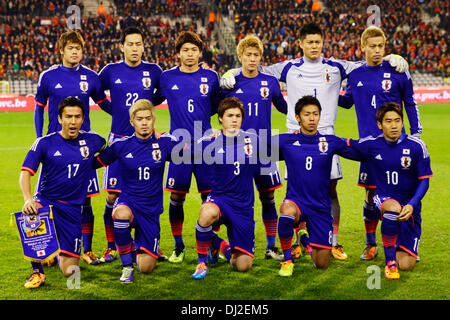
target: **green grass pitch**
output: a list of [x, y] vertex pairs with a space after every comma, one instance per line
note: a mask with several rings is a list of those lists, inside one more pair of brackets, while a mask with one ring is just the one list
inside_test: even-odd
[[[359, 257], [365, 245], [365, 237], [362, 217], [363, 189], [356, 186], [359, 164], [345, 159], [341, 160], [344, 178], [337, 184], [341, 208], [341, 218], [339, 239], [349, 257], [348, 262], [332, 261], [328, 270], [315, 270], [309, 257], [303, 257], [296, 262], [294, 275], [287, 279], [278, 276], [279, 262], [264, 259], [265, 235], [259, 200], [255, 201], [256, 240], [254, 266], [248, 273], [234, 272], [228, 263], [220, 263], [210, 268], [210, 273], [205, 280], [195, 281], [190, 278], [196, 265], [195, 226], [201, 202], [194, 183], [185, 203], [184, 239], [187, 251], [186, 260], [180, 266], [166, 262], [159, 263], [153, 274], [145, 275], [135, 272], [135, 284], [123, 286], [119, 281], [121, 270], [120, 261], [91, 267], [81, 261], [81, 289], [67, 289], [67, 281], [56, 267], [46, 267], [47, 283], [37, 290], [25, 290], [23, 285], [31, 270], [29, 262], [24, 261], [16, 227], [9, 227], [9, 213], [21, 210], [23, 202], [18, 183], [20, 167], [28, 149], [34, 141], [33, 113], [0, 113], [0, 205], [0, 299], [32, 300], [37, 299], [63, 299], [84, 300], [107, 299], [178, 299], [182, 300], [211, 299], [269, 299], [273, 300], [308, 299], [361, 299], [365, 300], [402, 299], [448, 299], [450, 290], [449, 277], [449, 218], [450, 144], [450, 104], [430, 104], [419, 106], [424, 130], [422, 138], [428, 145], [434, 176], [431, 180], [430, 188], [423, 202], [423, 229], [419, 253], [421, 260], [412, 272], [401, 272], [401, 279], [397, 281], [388, 281], [383, 278], [384, 259], [379, 228], [377, 236], [381, 254], [372, 262], [361, 261]], [[101, 253], [106, 244], [103, 222], [103, 213], [106, 193], [102, 191], [101, 195], [93, 198], [95, 221], [93, 248], [97, 255]], [[339, 109], [336, 131], [338, 136], [358, 138], [354, 110]], [[170, 254], [174, 244], [168, 219], [168, 205], [169, 193], [164, 192], [165, 211], [161, 216], [161, 247], [166, 254]], [[101, 111], [92, 111], [91, 119], [93, 129], [107, 138], [110, 125], [110, 117]], [[369, 266], [380, 267], [380, 288], [369, 289], [367, 285], [368, 279], [373, 273], [367, 273]], [[157, 109], [157, 128], [161, 131], [167, 131], [169, 127], [168, 109]], [[274, 110], [273, 115], [273, 127], [285, 132], [285, 117]], [[275, 193], [277, 208], [284, 199], [286, 185]], [[219, 235], [226, 238], [226, 229], [223, 225]], [[284, 176], [285, 166], [281, 161], [280, 172]], [[217, 118], [213, 117], [213, 125], [217, 127]], [[104, 171], [99, 170], [100, 182]]]

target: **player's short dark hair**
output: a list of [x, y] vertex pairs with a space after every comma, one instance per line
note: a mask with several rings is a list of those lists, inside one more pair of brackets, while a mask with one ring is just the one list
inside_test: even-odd
[[120, 43], [123, 45], [125, 42], [126, 37], [131, 34], [137, 34], [141, 35], [143, 42], [144, 40], [144, 35], [140, 29], [134, 26], [130, 26], [130, 27], [125, 28], [121, 36]]
[[75, 97], [71, 96], [65, 98], [59, 103], [58, 108], [58, 114], [61, 118], [63, 113], [65, 107], [71, 106], [70, 107], [78, 106], [82, 111], [83, 118], [84, 116], [84, 106], [83, 102], [79, 99]]
[[314, 34], [319, 34], [323, 39], [324, 35], [324, 34], [320, 26], [315, 23], [307, 23], [300, 28], [299, 33], [299, 38], [300, 40], [304, 40], [305, 39], [307, 35]]
[[83, 50], [85, 44], [84, 40], [81, 34], [78, 30], [70, 30], [60, 35], [58, 42], [58, 45], [59, 49], [63, 50], [69, 42], [77, 44], [79, 44]]
[[195, 33], [190, 31], [182, 31], [175, 40], [175, 48], [177, 53], [179, 53], [181, 49], [181, 48], [185, 43], [189, 43], [193, 44], [199, 48], [199, 52], [203, 50], [203, 42], [198, 34]]
[[382, 123], [384, 117], [386, 113], [391, 111], [396, 112], [401, 118], [403, 122], [403, 113], [402, 109], [400, 105], [394, 102], [385, 102], [376, 112], [376, 118], [377, 122]]
[[313, 96], [309, 95], [305, 96], [303, 96], [303, 97], [299, 99], [295, 105], [295, 113], [296, 115], [300, 115], [300, 113], [305, 106], [308, 105], [315, 105], [318, 107], [320, 114], [322, 110], [322, 109], [321, 105], [318, 99]]
[[239, 108], [241, 112], [242, 116], [242, 119], [245, 115], [245, 109], [242, 102], [237, 98], [235, 97], [227, 97], [222, 100], [219, 104], [218, 109], [218, 118], [222, 118], [226, 110], [235, 108]]

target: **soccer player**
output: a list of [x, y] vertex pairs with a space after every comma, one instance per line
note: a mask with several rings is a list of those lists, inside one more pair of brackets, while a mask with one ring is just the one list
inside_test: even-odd
[[368, 162], [372, 171], [377, 173], [374, 177], [377, 188], [373, 199], [376, 209], [380, 211], [382, 217], [381, 228], [382, 239], [384, 248], [386, 265], [384, 274], [387, 279], [400, 279], [399, 270], [413, 270], [418, 256], [418, 250], [421, 234], [421, 201], [429, 188], [429, 178], [433, 176], [430, 165], [430, 158], [425, 144], [422, 140], [406, 134], [403, 129], [403, 113], [400, 105], [394, 102], [387, 102], [378, 108], [376, 115], [377, 124], [382, 134], [376, 137], [369, 136], [358, 141], [350, 140], [351, 147], [357, 150], [363, 157], [364, 161]]
[[[88, 132], [80, 130], [84, 121], [84, 111], [86, 107], [80, 99], [73, 97], [67, 97], [60, 102], [58, 108], [58, 121], [61, 126], [61, 130], [39, 138], [34, 142], [27, 155], [22, 166], [19, 182], [25, 202], [22, 209], [23, 214], [36, 214], [39, 207], [52, 205], [55, 226], [61, 251], [59, 255], [59, 265], [63, 275], [67, 277], [72, 275], [73, 266], [78, 266], [81, 251], [82, 219], [83, 204], [85, 200], [92, 166], [91, 161], [96, 153], [106, 144], [106, 140], [92, 131]], [[33, 271], [25, 284], [25, 288], [37, 288], [44, 284], [46, 278], [41, 263], [32, 262]], [[40, 164], [42, 164], [38, 188], [34, 198], [31, 193], [31, 176], [35, 175]]]
[[[160, 237], [160, 228], [159, 217], [163, 210], [163, 181], [165, 162], [169, 161], [173, 147], [178, 143], [175, 138], [167, 134], [162, 134], [158, 140], [154, 134], [155, 115], [152, 103], [146, 99], [139, 99], [129, 109], [129, 121], [135, 131], [133, 135], [117, 139], [101, 153], [97, 156], [95, 166], [97, 167], [109, 165], [115, 161], [118, 165], [119, 174], [122, 179], [122, 191], [119, 196], [113, 210], [115, 240], [123, 267], [120, 281], [124, 283], [132, 283], [134, 272], [133, 264], [135, 261], [141, 273], [151, 273], [155, 268], [158, 256]], [[131, 234], [131, 227], [135, 227], [135, 239], [133, 240]]]
[[[57, 132], [62, 128], [58, 120], [58, 105], [66, 96], [73, 96], [78, 98], [83, 102], [84, 110], [84, 120], [81, 129], [85, 131], [90, 131], [89, 104], [90, 98], [106, 112], [111, 114], [111, 108], [109, 100], [107, 99], [103, 90], [97, 73], [90, 69], [80, 63], [83, 57], [84, 41], [81, 35], [78, 31], [71, 30], [64, 33], [60, 36], [58, 43], [62, 63], [51, 68], [43, 72], [40, 76], [35, 100], [36, 104], [34, 118], [36, 134], [38, 138], [42, 136], [44, 123], [44, 110], [48, 102], [48, 129], [47, 134]], [[83, 229], [83, 260], [90, 264], [99, 264], [97, 256], [92, 252], [92, 243], [94, 223], [94, 216], [91, 204], [91, 197], [99, 194], [99, 184], [96, 170], [92, 170], [89, 181], [87, 197], [84, 204], [82, 220]]]
[[[159, 82], [162, 69], [156, 64], [143, 61], [142, 58], [145, 49], [144, 44], [144, 37], [142, 31], [135, 27], [128, 27], [123, 32], [120, 41], [120, 49], [124, 55], [124, 60], [119, 62], [106, 65], [99, 73], [100, 79], [104, 90], [109, 90], [111, 98], [112, 119], [111, 130], [109, 137], [109, 143], [126, 136], [130, 136], [135, 132], [129, 121], [128, 111], [133, 104], [140, 99], [147, 99], [151, 101], [154, 106], [160, 104], [163, 100], [158, 93]], [[103, 189], [107, 191], [107, 196], [104, 214], [104, 221], [107, 240], [107, 248], [100, 259], [103, 262], [109, 262], [114, 260], [117, 255], [114, 238], [112, 212], [114, 203], [122, 190], [121, 185], [121, 178], [118, 173], [118, 162], [106, 167], [103, 182]]]
[[288, 180], [286, 196], [280, 207], [280, 214], [278, 230], [279, 237], [284, 256], [284, 261], [279, 272], [279, 276], [291, 276], [294, 268], [294, 259], [292, 255], [292, 239], [294, 232], [294, 226], [298, 225], [301, 221], [305, 221], [309, 236], [309, 244], [311, 248], [311, 257], [316, 268], [327, 269], [331, 256], [333, 229], [333, 219], [331, 211], [330, 177], [329, 175], [335, 154], [354, 160], [360, 160], [356, 152], [350, 149], [344, 139], [331, 135], [326, 135], [319, 132], [317, 127], [320, 122], [322, 108], [318, 99], [312, 96], [303, 96], [296, 104], [295, 109], [296, 117], [301, 130], [297, 133], [287, 133], [278, 135], [278, 144], [280, 159], [285, 161], [289, 179]]
[[[216, 112], [220, 97], [219, 81], [217, 72], [199, 67], [199, 60], [203, 47], [203, 43], [199, 36], [192, 32], [181, 32], [175, 40], [175, 48], [182, 65], [173, 68], [162, 73], [160, 81], [161, 94], [167, 99], [170, 115], [170, 133], [183, 141], [188, 142], [201, 138], [211, 128], [210, 117]], [[210, 182], [205, 165], [200, 163], [189, 164], [183, 163], [179, 164], [169, 163], [166, 176], [165, 190], [171, 192], [169, 211], [169, 218], [175, 245], [169, 261], [175, 263], [181, 263], [185, 256], [185, 245], [183, 241], [182, 232], [184, 220], [184, 202], [191, 185], [192, 173], [195, 176], [198, 190], [201, 194], [202, 200], [205, 200], [210, 190]]]
[[[287, 104], [282, 94], [278, 80], [274, 77], [258, 71], [258, 66], [262, 57], [263, 51], [263, 45], [260, 39], [253, 35], [248, 35], [240, 41], [237, 47], [237, 52], [239, 60], [242, 64], [242, 73], [236, 76], [236, 83], [234, 89], [225, 91], [223, 93], [225, 97], [233, 96], [240, 99], [245, 109], [245, 115], [242, 124], [242, 130], [246, 131], [253, 130], [256, 134], [271, 138], [271, 120], [272, 102], [280, 113], [287, 114]], [[259, 196], [262, 206], [262, 217], [265, 228], [267, 243], [265, 257], [280, 260], [284, 259], [281, 252], [275, 245], [278, 217], [275, 205], [274, 190], [282, 186], [280, 175], [276, 163], [269, 163], [267, 166], [267, 173], [258, 172], [254, 179], [259, 192]]]
[[[242, 102], [237, 97], [228, 97], [221, 101], [218, 110], [218, 117], [222, 127], [221, 133], [215, 136], [208, 136], [198, 141], [205, 157], [204, 161], [210, 164], [211, 191], [207, 199], [201, 206], [196, 228], [196, 238], [198, 258], [198, 264], [192, 278], [197, 279], [204, 279], [208, 273], [208, 250], [215, 241], [223, 254], [237, 271], [245, 272], [251, 268], [254, 256], [254, 243], [255, 239], [254, 230], [254, 195], [253, 178], [260, 167], [258, 160], [258, 138], [256, 134], [243, 131], [241, 127], [245, 113]], [[220, 239], [213, 231], [213, 224], [226, 224], [229, 242]]]
[[[310, 23], [305, 25], [300, 29], [299, 36], [300, 46], [303, 51], [303, 57], [282, 62], [269, 66], [262, 66], [261, 70], [265, 73], [275, 76], [280, 81], [286, 83], [288, 108], [287, 119], [287, 127], [291, 133], [299, 130], [298, 124], [295, 113], [295, 104], [302, 96], [311, 95], [320, 100], [323, 110], [318, 130], [323, 134], [334, 134], [334, 125], [336, 120], [338, 99], [342, 81], [354, 70], [359, 67], [362, 63], [333, 59], [326, 59], [321, 56], [323, 44], [323, 32], [317, 24]], [[335, 155], [331, 172], [331, 184], [333, 223], [333, 257], [340, 260], [346, 260], [347, 256], [338, 241], [338, 234], [340, 215], [340, 207], [336, 190], [337, 181], [342, 178], [342, 174], [338, 156]], [[407, 70], [407, 62], [399, 56], [392, 55], [385, 57], [392, 65], [396, 65], [400, 72]], [[240, 73], [235, 68], [232, 72], [227, 72], [221, 79], [222, 88], [233, 88], [235, 81], [233, 73]], [[302, 255], [298, 244], [293, 252], [296, 257]], [[298, 237], [296, 243], [300, 243]]]
[[[384, 32], [376, 26], [371, 26], [364, 31], [361, 36], [361, 48], [365, 55], [366, 62], [362, 66], [351, 73], [348, 78], [346, 94], [339, 96], [339, 106], [350, 109], [354, 103], [357, 117], [359, 135], [360, 139], [370, 136], [376, 137], [382, 133], [377, 125], [376, 114], [379, 107], [387, 102], [395, 102], [404, 107], [409, 119], [411, 134], [419, 138], [422, 131], [422, 127], [420, 122], [418, 106], [414, 98], [413, 85], [409, 72], [400, 73], [382, 59], [384, 55], [386, 39]], [[374, 206], [372, 199], [376, 191], [375, 174], [370, 168], [368, 162], [362, 162], [360, 166], [358, 185], [365, 188], [365, 198], [363, 212], [366, 235], [366, 246], [360, 258], [364, 260], [373, 260], [378, 254], [376, 240], [376, 229], [380, 218], [379, 213]]]

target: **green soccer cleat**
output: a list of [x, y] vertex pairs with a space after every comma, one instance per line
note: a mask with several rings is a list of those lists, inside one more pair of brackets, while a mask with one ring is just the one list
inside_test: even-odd
[[168, 261], [172, 263], [181, 263], [184, 261], [186, 249], [175, 248], [172, 253], [173, 254], [169, 257]]
[[279, 275], [284, 277], [288, 277], [292, 276], [294, 267], [294, 264], [292, 260], [288, 260], [288, 261], [281, 262], [281, 267], [279, 271]]

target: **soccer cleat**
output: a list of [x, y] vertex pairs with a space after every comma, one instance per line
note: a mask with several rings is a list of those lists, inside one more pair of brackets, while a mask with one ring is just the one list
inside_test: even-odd
[[41, 262], [42, 267], [43, 266], [47, 266], [49, 267], [58, 265], [58, 262], [56, 258], [57, 257], [53, 258], [46, 262]]
[[133, 283], [134, 279], [134, 268], [132, 267], [123, 267], [122, 272], [122, 274], [120, 278], [120, 282], [125, 283]]
[[292, 260], [286, 260], [288, 261], [281, 262], [281, 267], [279, 271], [279, 275], [284, 277], [288, 277], [292, 276], [294, 267], [294, 264]]
[[303, 251], [301, 247], [301, 245], [297, 244], [293, 245], [292, 248], [291, 253], [293, 258], [295, 259], [299, 259], [302, 255], [302, 251]]
[[210, 246], [210, 247], [207, 254], [208, 264], [216, 264], [218, 262], [219, 256], [219, 249], [215, 248], [214, 250], [212, 246]]
[[372, 260], [376, 258], [378, 254], [378, 250], [376, 245], [367, 245], [360, 257], [363, 260]]
[[82, 259], [87, 263], [91, 265], [96, 265], [102, 262], [98, 259], [98, 258], [92, 251], [88, 251], [83, 254]]
[[45, 284], [46, 277], [45, 274], [35, 271], [28, 277], [26, 284], [25, 282], [24, 287], [27, 289], [32, 289], [37, 288]]
[[397, 263], [394, 261], [389, 261], [385, 267], [384, 275], [386, 279], [395, 280], [399, 279], [400, 277], [399, 271], [398, 270]]
[[348, 258], [347, 254], [343, 251], [343, 246], [338, 244], [338, 245], [332, 247], [331, 254], [332, 252], [333, 257], [337, 260], [347, 260]]
[[167, 257], [163, 252], [161, 248], [158, 248], [158, 259], [156, 260], [160, 261], [164, 261], [168, 258]]
[[199, 263], [196, 268], [195, 272], [192, 274], [192, 278], [197, 280], [202, 279], [204, 279], [208, 274], [209, 273], [207, 265], [204, 263]]
[[265, 258], [268, 259], [273, 259], [278, 261], [282, 261], [284, 258], [284, 256], [282, 252], [275, 246], [273, 246], [265, 250]]
[[102, 257], [98, 260], [102, 263], [111, 262], [116, 259], [117, 255], [117, 251], [109, 248], [103, 252]]
[[172, 255], [168, 258], [169, 262], [176, 263], [181, 263], [184, 261], [185, 255], [186, 250], [185, 249], [175, 248], [172, 253]]

